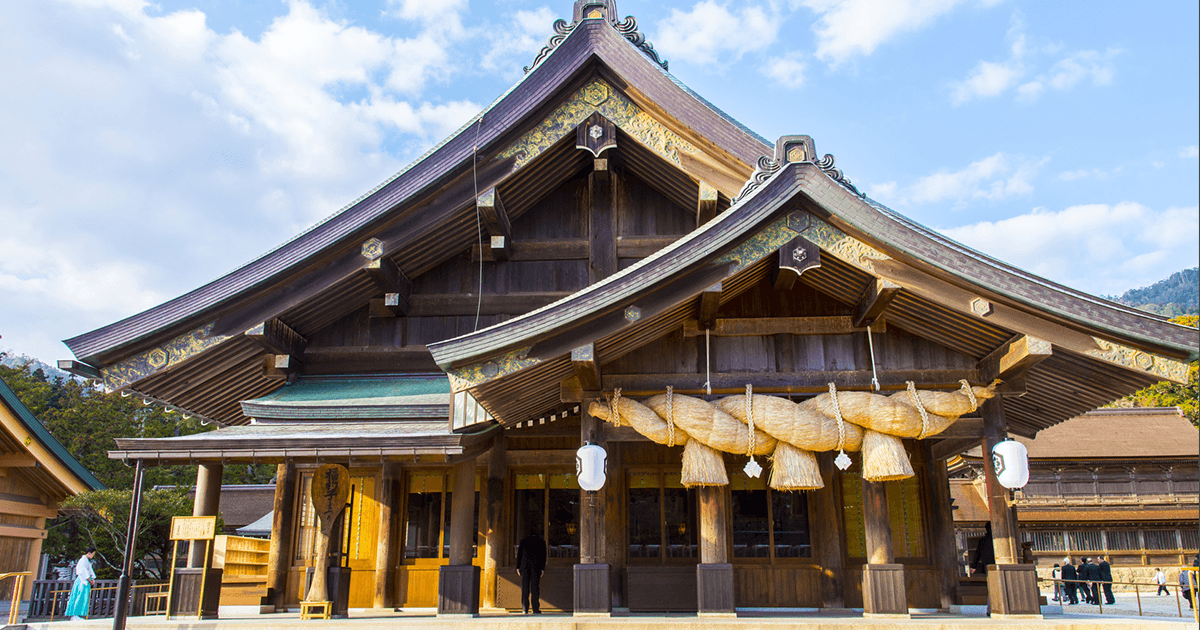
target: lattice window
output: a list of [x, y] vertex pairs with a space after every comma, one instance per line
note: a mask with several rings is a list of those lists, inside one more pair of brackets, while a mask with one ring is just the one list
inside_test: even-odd
[[1103, 551], [1103, 544], [1100, 530], [1092, 531], [1071, 531], [1067, 532], [1068, 541], [1071, 551], [1076, 552], [1096, 552]]
[[1065, 546], [1064, 533], [1060, 531], [1034, 531], [1029, 533], [1033, 544], [1032, 549], [1035, 551], [1065, 551]]
[[1105, 533], [1106, 544], [1108, 550], [1124, 551], [1127, 550], [1137, 550], [1141, 549], [1141, 544], [1138, 530], [1112, 530]]
[[1180, 530], [1180, 535], [1183, 549], [1194, 552], [1198, 549], [1198, 545], [1200, 545], [1200, 531], [1193, 528]]
[[1145, 548], [1148, 550], [1175, 550], [1179, 549], [1179, 538], [1176, 530], [1145, 530], [1143, 534], [1145, 542]]

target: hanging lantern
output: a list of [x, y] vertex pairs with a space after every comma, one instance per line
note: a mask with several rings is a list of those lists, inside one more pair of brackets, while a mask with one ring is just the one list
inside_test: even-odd
[[1016, 489], [1024, 487], [1029, 479], [1028, 450], [1022, 443], [1009, 439], [995, 445], [992, 450], [993, 467], [998, 481], [1003, 487], [1010, 489]]
[[580, 487], [586, 491], [592, 492], [600, 490], [604, 485], [606, 478], [605, 474], [607, 454], [603, 447], [589, 442], [577, 450], [577, 478]]

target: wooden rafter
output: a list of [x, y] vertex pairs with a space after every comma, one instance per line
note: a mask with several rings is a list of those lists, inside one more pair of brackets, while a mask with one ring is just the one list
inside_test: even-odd
[[899, 294], [901, 287], [891, 281], [881, 278], [876, 278], [866, 289], [856, 305], [853, 321], [854, 326], [870, 326], [882, 315], [895, 297]]

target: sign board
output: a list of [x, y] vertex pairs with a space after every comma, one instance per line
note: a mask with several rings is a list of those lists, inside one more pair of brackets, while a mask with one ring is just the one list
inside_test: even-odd
[[314, 474], [311, 489], [311, 494], [314, 508], [321, 525], [322, 531], [328, 533], [331, 529], [334, 521], [344, 508], [349, 495], [350, 486], [349, 481], [349, 471], [344, 467], [337, 464], [327, 464], [319, 467]]
[[194, 517], [174, 516], [172, 520], [170, 540], [211, 540], [215, 539], [217, 516], [206, 516]]

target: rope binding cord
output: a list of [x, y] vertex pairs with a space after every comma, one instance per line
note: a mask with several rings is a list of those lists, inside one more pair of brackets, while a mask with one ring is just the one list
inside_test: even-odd
[[845, 433], [844, 420], [841, 413], [837, 395], [836, 385], [831, 381], [829, 384], [829, 393], [834, 409], [834, 413], [838, 429], [838, 443], [837, 447], [839, 454], [834, 461], [839, 469], [845, 470], [851, 465], [851, 461], [849, 457], [844, 451]]
[[971, 406], [971, 412], [978, 410], [978, 402], [972, 388], [966, 378], [959, 381], [962, 385], [961, 390], [968, 396]]
[[711, 329], [705, 328], [705, 335], [706, 361], [706, 376], [705, 387], [707, 396], [712, 396], [710, 362], [710, 335]]
[[914, 407], [916, 407], [920, 414], [922, 419], [922, 428], [920, 433], [916, 439], [924, 439], [928, 430], [928, 414], [920, 400], [919, 394], [916, 389], [914, 381], [906, 381], [908, 395]]
[[621, 417], [619, 414], [619, 401], [621, 393], [621, 388], [615, 388], [613, 394], [609, 397], [610, 411], [610, 422], [617, 426], [622, 426]]
[[668, 441], [667, 446], [671, 447], [675, 446], [675, 430], [673, 408], [673, 387], [668, 385], [666, 389], [667, 418], [666, 419], [668, 435]]
[[873, 347], [872, 332], [869, 325], [867, 328], [867, 334], [871, 361], [872, 373], [871, 383], [874, 391], [880, 391], [881, 387], [877, 376], [876, 365]]
[[747, 445], [747, 452], [750, 457], [749, 461], [744, 468], [744, 472], [750, 477], [756, 478], [762, 473], [762, 467], [756, 461], [754, 455], [756, 444], [756, 439], [753, 412], [753, 392], [752, 385], [748, 383], [746, 386], [745, 405], [745, 411], [747, 419], [748, 432]]

